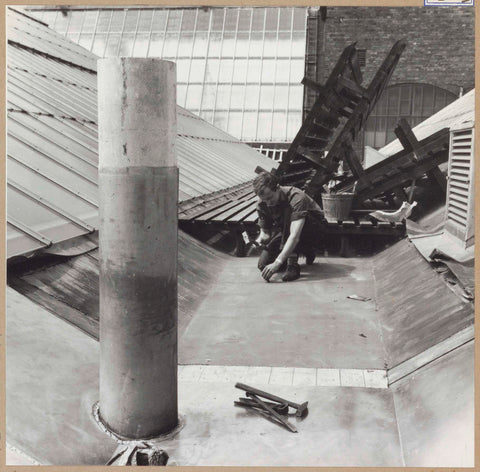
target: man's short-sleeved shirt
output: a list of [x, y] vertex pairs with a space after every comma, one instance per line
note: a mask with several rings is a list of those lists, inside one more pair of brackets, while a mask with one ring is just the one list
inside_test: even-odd
[[290, 222], [304, 218], [308, 216], [321, 218], [322, 214], [321, 208], [313, 199], [300, 189], [292, 186], [280, 186], [280, 197], [278, 203], [273, 206], [269, 206], [264, 202], [260, 201], [257, 205], [257, 211], [259, 216], [258, 223], [260, 228], [268, 230], [278, 230], [282, 231], [284, 223], [284, 219], [288, 208], [290, 216]]

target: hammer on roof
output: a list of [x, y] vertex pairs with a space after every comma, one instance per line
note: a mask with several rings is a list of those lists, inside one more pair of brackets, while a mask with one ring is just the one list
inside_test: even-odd
[[308, 401], [301, 404], [295, 403], [290, 401], [266, 392], [260, 390], [242, 383], [236, 383], [235, 387], [258, 396], [283, 404], [287, 404], [292, 407], [296, 409], [296, 417], [304, 417], [308, 412]]

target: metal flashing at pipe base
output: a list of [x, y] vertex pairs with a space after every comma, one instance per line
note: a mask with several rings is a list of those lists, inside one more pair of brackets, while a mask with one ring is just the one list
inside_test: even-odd
[[157, 436], [135, 439], [125, 437], [111, 430], [101, 417], [99, 401], [97, 401], [92, 408], [92, 414], [95, 422], [102, 431], [110, 437], [116, 440], [119, 444], [132, 445], [145, 442], [146, 441], [155, 443], [172, 439], [184, 428], [186, 422], [184, 416], [180, 414], [178, 416], [178, 421], [176, 426], [170, 431]]

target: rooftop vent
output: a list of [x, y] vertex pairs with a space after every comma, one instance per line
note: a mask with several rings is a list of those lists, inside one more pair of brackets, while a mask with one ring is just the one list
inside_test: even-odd
[[448, 233], [459, 239], [462, 245], [465, 249], [471, 246], [474, 241], [474, 121], [468, 121], [451, 128], [450, 145], [450, 150], [448, 170], [448, 181], [446, 215], [446, 223], [445, 228]]

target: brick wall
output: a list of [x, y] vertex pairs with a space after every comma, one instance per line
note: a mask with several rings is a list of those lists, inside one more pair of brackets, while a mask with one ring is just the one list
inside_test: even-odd
[[427, 83], [444, 88], [458, 95], [460, 86], [466, 92], [474, 87], [474, 7], [328, 7], [325, 25], [326, 33], [324, 78], [328, 75], [342, 51], [351, 42], [357, 41], [357, 48], [366, 50], [366, 65], [363, 69], [365, 86], [369, 83], [377, 69], [396, 40], [403, 38], [407, 38], [407, 46], [393, 75], [390, 85], [406, 82]]
[[[395, 42], [405, 37], [407, 45], [388, 85], [407, 83], [425, 83], [437, 86], [459, 95], [461, 86], [464, 93], [474, 87], [474, 7], [327, 7], [326, 20], [320, 25], [320, 13], [318, 9], [310, 9], [308, 17], [317, 16], [317, 22], [307, 21], [307, 28], [315, 25], [318, 36], [323, 35], [323, 41], [317, 41], [321, 49], [316, 51], [319, 71], [310, 64], [310, 71], [306, 70], [306, 75], [313, 79], [312, 71], [315, 70], [319, 82], [324, 83], [345, 47], [356, 41], [358, 49], [366, 49], [366, 65], [362, 68], [363, 84], [366, 88]], [[354, 144], [354, 149], [362, 160], [364, 151], [363, 133], [360, 133]], [[316, 98], [310, 94], [305, 97], [304, 107], [308, 111]], [[307, 46], [307, 58], [314, 56]]]

